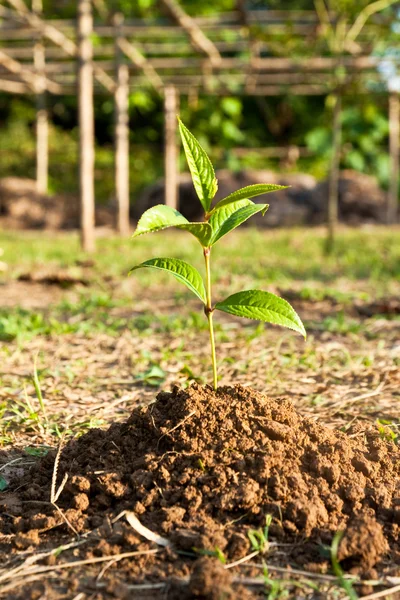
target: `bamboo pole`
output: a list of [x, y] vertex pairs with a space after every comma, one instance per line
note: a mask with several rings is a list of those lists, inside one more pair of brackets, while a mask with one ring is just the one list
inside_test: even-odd
[[339, 185], [340, 162], [341, 144], [341, 139], [342, 135], [341, 124], [342, 98], [341, 93], [339, 90], [335, 96], [334, 100], [333, 117], [333, 130], [332, 155], [329, 181], [328, 204], [328, 226], [326, 246], [326, 250], [329, 254], [333, 250], [335, 235], [338, 221]]
[[[69, 39], [63, 32], [53, 25], [42, 19], [37, 15], [30, 12], [22, 0], [7, 0], [15, 10], [15, 12], [7, 10], [1, 10], [0, 15], [10, 18], [15, 18], [18, 20], [22, 20], [28, 24], [33, 29], [40, 32], [44, 38], [48, 39], [61, 48], [68, 55], [72, 57], [79, 55], [79, 50], [75, 42]], [[102, 69], [97, 65], [93, 65], [94, 72], [96, 78], [107, 91], [113, 92], [115, 84], [110, 76]], [[51, 91], [49, 82], [46, 88]]]
[[93, 89], [92, 45], [91, 38], [93, 24], [91, 0], [78, 0], [78, 29], [77, 33], [78, 43], [78, 92], [79, 114], [79, 149], [80, 159], [79, 166], [81, 241], [84, 252], [93, 252], [95, 248], [95, 209], [94, 186], [94, 122]]
[[165, 89], [164, 102], [165, 122], [165, 204], [175, 209], [179, 208], [178, 187], [178, 158], [177, 135], [178, 96], [176, 88], [168, 85]]
[[7, 93], [18, 94], [31, 94], [31, 90], [28, 86], [23, 83], [15, 81], [0, 79], [0, 90]]
[[[36, 87], [36, 186], [38, 194], [47, 194], [48, 188], [48, 115], [46, 97], [46, 84], [45, 71], [46, 67], [45, 60], [45, 49], [42, 38], [39, 36], [34, 46], [33, 56], [35, 71], [38, 77]], [[40, 15], [43, 9], [42, 0], [32, 0], [32, 12]]]
[[185, 12], [180, 4], [175, 0], [161, 0], [163, 5], [167, 8], [168, 11], [180, 26], [187, 32], [194, 47], [205, 53], [209, 57], [210, 61], [213, 66], [218, 66], [221, 61], [221, 56], [218, 50], [214, 44], [203, 32], [194, 19]]
[[386, 219], [388, 224], [392, 224], [396, 223], [398, 215], [398, 199], [400, 179], [399, 163], [400, 163], [400, 92], [391, 92], [389, 98], [389, 140], [390, 162], [390, 178], [388, 195], [387, 212]]
[[114, 16], [115, 36], [116, 86], [114, 95], [115, 111], [115, 185], [118, 210], [117, 227], [120, 235], [125, 236], [129, 235], [130, 228], [129, 213], [129, 114], [128, 110], [129, 92], [129, 73], [128, 66], [121, 61], [122, 57], [118, 42], [121, 37], [121, 29], [123, 22], [123, 15], [119, 13]]
[[[7, 53], [0, 49], [0, 65], [7, 71], [18, 77], [23, 82], [28, 84], [32, 90], [35, 90], [40, 78], [34, 73], [19, 62], [10, 57]], [[62, 92], [61, 86], [57, 83], [50, 80], [46, 79], [46, 88], [53, 93], [58, 94]]]

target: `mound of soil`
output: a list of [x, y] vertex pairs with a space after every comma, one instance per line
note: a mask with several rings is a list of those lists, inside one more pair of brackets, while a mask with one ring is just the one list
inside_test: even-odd
[[[7, 229], [48, 229], [53, 230], [79, 228], [80, 218], [79, 198], [72, 194], [47, 195], [38, 193], [36, 187], [36, 181], [27, 178], [8, 177], [0, 179], [0, 227]], [[115, 221], [115, 211], [112, 207], [104, 206], [96, 206], [96, 226], [113, 226]]]
[[[368, 573], [380, 563], [390, 549], [393, 556], [400, 557], [400, 450], [395, 444], [384, 439], [372, 428], [366, 431], [356, 427], [345, 433], [329, 429], [299, 415], [290, 401], [272, 399], [251, 389], [239, 386], [220, 388], [216, 393], [208, 386], [194, 385], [187, 389], [160, 393], [151, 405], [135, 409], [127, 422], [113, 425], [106, 431], [93, 430], [68, 444], [62, 452], [58, 469], [57, 486], [68, 473], [68, 479], [57, 503], [75, 529], [82, 533], [100, 526], [107, 515], [113, 517], [125, 510], [133, 511], [144, 526], [167, 538], [176, 550], [193, 552], [193, 548], [211, 550], [219, 548], [230, 562], [247, 555], [251, 551], [247, 531], [265, 526], [266, 515], [273, 515], [269, 538], [284, 545], [279, 558], [280, 564], [298, 564], [314, 570], [330, 565], [322, 546], [331, 544], [335, 532], [342, 529], [345, 533], [339, 547], [339, 557], [344, 568], [359, 573]], [[58, 529], [65, 526], [52, 506], [39, 510], [35, 502], [49, 498], [56, 453], [50, 452], [25, 476], [23, 482], [15, 482], [12, 505], [0, 519], [2, 533], [16, 535], [13, 542], [20, 551], [52, 535], [50, 519], [58, 519]], [[177, 574], [172, 559], [155, 568], [150, 559], [130, 576], [135, 578], [169, 576]], [[114, 550], [125, 551], [138, 544], [138, 536], [125, 524], [114, 536]], [[179, 573], [187, 576], [193, 568], [193, 559], [183, 558], [179, 564]], [[194, 593], [201, 568], [195, 563], [189, 597], [201, 597]], [[7, 504], [6, 493], [0, 503]]]
[[[375, 177], [352, 170], [342, 170], [339, 177], [338, 198], [339, 220], [350, 225], [356, 225], [363, 222], [378, 223], [385, 223], [385, 212], [387, 201], [387, 196], [384, 191], [379, 185]], [[326, 222], [328, 208], [327, 201], [329, 194], [329, 180], [318, 183], [312, 198], [316, 213], [319, 214], [320, 222]]]
[[[264, 170], [253, 170], [249, 169], [237, 172], [226, 170], [217, 170], [218, 188], [216, 200], [223, 198], [236, 189], [257, 183], [270, 183], [289, 186], [275, 195], [266, 194], [256, 198], [254, 202], [265, 202], [270, 204], [266, 218], [257, 215], [247, 223], [263, 227], [286, 227], [326, 223], [328, 204], [329, 180], [318, 182], [313, 176], [303, 173], [280, 173]], [[383, 223], [385, 218], [386, 194], [379, 186], [375, 178], [352, 170], [342, 170], [339, 176], [338, 208], [340, 221], [352, 225], [363, 223]], [[201, 208], [192, 183], [190, 173], [180, 173], [179, 178], [179, 209], [185, 217], [192, 221], [202, 219]], [[137, 220], [145, 210], [157, 204], [164, 203], [165, 193], [165, 180], [159, 180], [144, 189], [137, 199], [132, 209], [133, 217]]]

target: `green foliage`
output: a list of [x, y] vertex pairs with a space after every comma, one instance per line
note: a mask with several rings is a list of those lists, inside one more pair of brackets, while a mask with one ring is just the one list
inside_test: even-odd
[[206, 293], [202, 277], [196, 269], [184, 261], [178, 259], [166, 258], [155, 258], [144, 262], [132, 269], [131, 272], [137, 269], [142, 268], [149, 267], [170, 272], [176, 279], [185, 285], [205, 304], [206, 302]]
[[304, 326], [297, 314], [287, 301], [271, 293], [258, 290], [249, 290], [236, 293], [215, 305], [216, 309], [229, 313], [236, 316], [259, 320], [280, 325], [294, 330], [306, 337]]
[[264, 215], [268, 208], [269, 204], [255, 204], [249, 198], [282, 188], [268, 184], [249, 186], [231, 194], [211, 209], [211, 203], [217, 189], [217, 183], [212, 165], [207, 155], [197, 140], [179, 120], [180, 132], [187, 160], [192, 176], [193, 184], [204, 210], [205, 221], [200, 223], [190, 223], [177, 211], [169, 207], [159, 205], [146, 211], [139, 221], [134, 237], [174, 226], [185, 229], [194, 236], [201, 244], [205, 261], [206, 281], [205, 285], [199, 272], [186, 262], [172, 258], [155, 258], [144, 262], [132, 268], [131, 272], [137, 269], [149, 267], [168, 272], [185, 285], [202, 301], [209, 324], [214, 388], [217, 389], [217, 375], [213, 321], [213, 312], [217, 309], [237, 316], [260, 320], [290, 328], [306, 336], [305, 329], [300, 319], [292, 307], [284, 300], [270, 293], [254, 290], [239, 292], [212, 306], [211, 297], [211, 280], [210, 259], [211, 249], [218, 241], [253, 215], [260, 212]]
[[400, 434], [393, 429], [397, 427], [392, 421], [384, 419], [378, 419], [377, 422], [378, 431], [381, 438], [382, 439], [388, 442], [392, 442], [399, 445], [400, 439]]
[[[242, 206], [238, 208], [236, 203], [232, 203], [233, 205], [232, 211], [228, 218], [222, 222], [220, 226], [213, 231], [213, 235], [211, 245], [213, 245], [224, 236], [239, 226], [244, 222], [257, 213], [260, 212], [264, 215], [269, 206], [268, 204], [256, 205], [252, 203], [250, 205]], [[217, 211], [213, 216], [217, 222], [218, 220], [217, 216], [220, 211]], [[228, 206], [226, 206], [219, 210], [227, 212]], [[252, 202], [249, 199], [248, 202]]]
[[253, 184], [240, 189], [230, 194], [225, 198], [219, 201], [216, 205], [213, 210], [210, 214], [213, 214], [224, 206], [229, 204], [243, 199], [247, 199], [268, 193], [279, 190], [287, 188], [289, 186], [284, 186], [272, 184]]
[[166, 375], [165, 371], [158, 366], [153, 364], [149, 369], [142, 373], [139, 373], [136, 377], [136, 381], [141, 382], [145, 385], [152, 387], [158, 387], [165, 381]]
[[[387, 150], [388, 121], [377, 104], [368, 101], [356, 107], [352, 106], [345, 107], [342, 113], [342, 134], [343, 140], [341, 156], [341, 168], [347, 168], [377, 176], [379, 183], [384, 186], [388, 186], [389, 178], [389, 158]], [[320, 159], [324, 160], [327, 169], [332, 147], [332, 137], [331, 124], [327, 122], [318, 125], [310, 130], [305, 137], [307, 147]]]
[[170, 207], [163, 205], [158, 205], [146, 211], [139, 220], [137, 228], [133, 236], [134, 237], [147, 233], [151, 233], [174, 226], [188, 231], [194, 235], [205, 248], [208, 244], [212, 233], [209, 223], [191, 223], [178, 211]]
[[192, 177], [193, 184], [199, 199], [206, 213], [209, 211], [212, 200], [217, 192], [218, 186], [213, 167], [211, 161], [202, 147], [196, 139], [179, 119], [179, 129], [187, 160]]

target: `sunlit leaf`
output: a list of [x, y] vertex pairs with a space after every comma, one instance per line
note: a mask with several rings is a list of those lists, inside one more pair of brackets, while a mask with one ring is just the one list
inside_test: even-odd
[[281, 190], [286, 188], [289, 186], [284, 186], [272, 184], [253, 184], [240, 189], [232, 193], [223, 199], [218, 202], [210, 213], [211, 215], [217, 210], [224, 206], [228, 205], [233, 202], [247, 198], [247, 199], [268, 193]]
[[212, 235], [211, 242], [212, 244], [214, 239], [224, 224], [231, 216], [234, 213], [241, 208], [246, 206], [255, 205], [252, 201], [247, 199], [243, 199], [235, 202], [231, 202], [229, 205], [224, 206], [219, 209], [212, 212], [210, 218], [208, 222], [212, 229]]
[[218, 188], [217, 182], [212, 164], [207, 154], [193, 135], [179, 119], [179, 129], [186, 157], [192, 177], [193, 184], [199, 199], [205, 211], [208, 212], [213, 198]]
[[132, 268], [130, 272], [142, 268], [152, 268], [162, 270], [170, 273], [179, 281], [185, 285], [205, 304], [206, 302], [206, 294], [203, 280], [199, 272], [189, 264], [182, 260], [173, 258], [153, 258], [142, 263]]
[[138, 223], [137, 227], [133, 235], [133, 237], [161, 230], [172, 226], [176, 226], [180, 224], [186, 224], [190, 222], [178, 211], [168, 206], [159, 204], [153, 207], [144, 212]]
[[215, 308], [224, 312], [241, 317], [258, 320], [283, 326], [296, 331], [306, 337], [306, 332], [303, 324], [300, 318], [291, 306], [287, 301], [271, 293], [258, 290], [250, 290], [237, 293], [216, 304]]
[[178, 225], [178, 228], [185, 230], [189, 232], [197, 238], [203, 247], [208, 247], [210, 243], [212, 232], [211, 226], [207, 223], [203, 222], [197, 223], [190, 223], [182, 225]]
[[250, 201], [250, 203], [243, 206], [235, 211], [224, 221], [219, 229], [212, 234], [211, 245], [215, 244], [220, 239], [225, 235], [243, 223], [256, 213], [260, 212], [264, 215], [269, 208], [269, 204], [255, 204]]
[[157, 205], [147, 210], [140, 219], [133, 237], [162, 230], [171, 227], [176, 227], [188, 231], [197, 238], [204, 247], [208, 246], [212, 233], [212, 229], [210, 225], [204, 222], [194, 223], [189, 222], [180, 212], [166, 205]]

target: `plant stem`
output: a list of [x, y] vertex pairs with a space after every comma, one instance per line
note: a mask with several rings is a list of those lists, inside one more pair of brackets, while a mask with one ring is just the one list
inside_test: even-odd
[[213, 386], [216, 391], [217, 389], [217, 369], [216, 356], [213, 323], [213, 312], [211, 298], [211, 281], [210, 260], [210, 256], [211, 248], [204, 248], [204, 253], [206, 272], [206, 299], [205, 312], [208, 320], [209, 326], [210, 337], [211, 353], [213, 372]]

